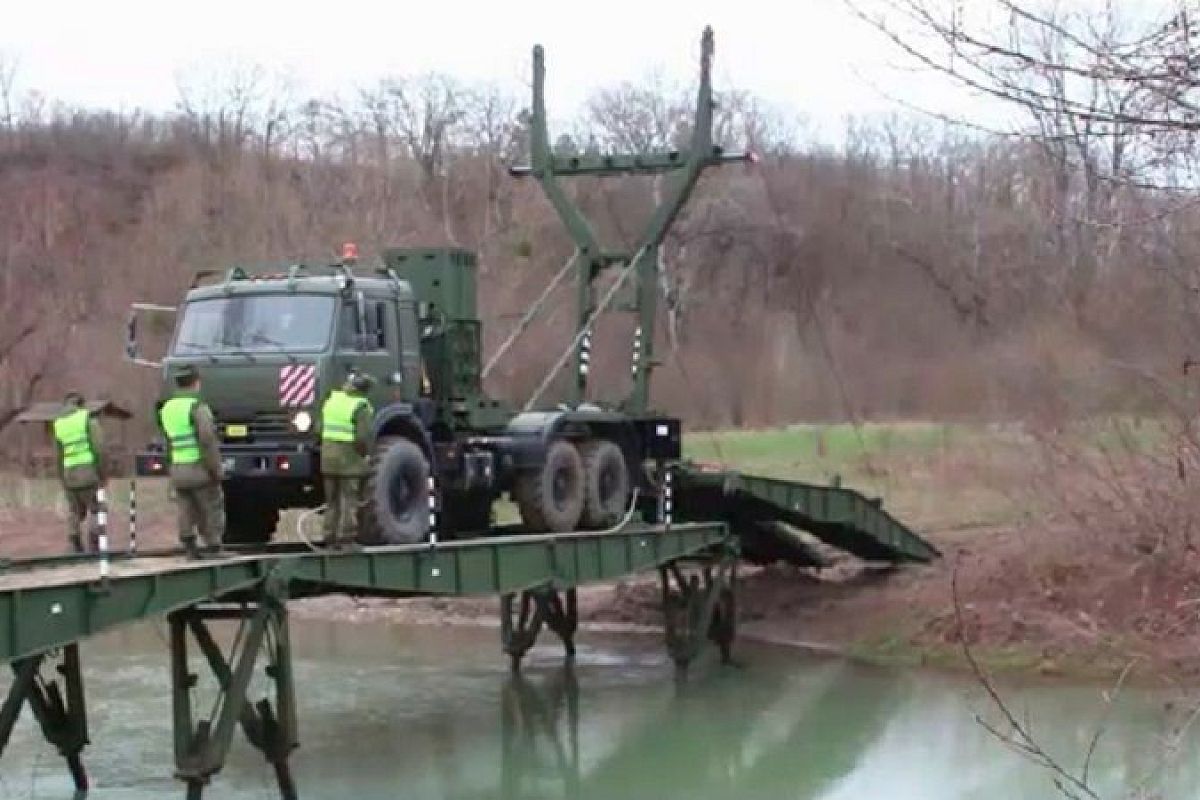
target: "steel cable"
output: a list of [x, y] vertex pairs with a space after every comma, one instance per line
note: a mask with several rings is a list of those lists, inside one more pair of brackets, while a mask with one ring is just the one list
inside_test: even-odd
[[583, 338], [590, 332], [596, 320], [608, 307], [616, 293], [623, 285], [636, 266], [646, 250], [646, 246], [642, 246], [632, 258], [605, 294], [601, 301], [592, 312], [571, 342], [547, 374], [544, 380], [522, 408], [524, 412], [530, 411], [557, 375], [571, 355], [575, 352]]
[[577, 248], [535, 302], [531, 305], [515, 328], [492, 356], [484, 367], [480, 379], [486, 379], [491, 371], [517, 340], [527, 329], [550, 295], [557, 287], [579, 257], [580, 252]]

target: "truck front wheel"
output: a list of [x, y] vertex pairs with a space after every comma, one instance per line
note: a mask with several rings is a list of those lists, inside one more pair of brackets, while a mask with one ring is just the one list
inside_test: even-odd
[[407, 438], [393, 436], [378, 439], [371, 461], [371, 469], [367, 481], [363, 524], [361, 526], [360, 540], [365, 544], [402, 544], [420, 542], [427, 538], [429, 527], [429, 461], [419, 446]]
[[578, 526], [585, 502], [584, 466], [579, 451], [570, 441], [558, 439], [549, 446], [541, 470], [518, 476], [513, 493], [525, 527], [531, 532], [565, 532], [573, 530]]

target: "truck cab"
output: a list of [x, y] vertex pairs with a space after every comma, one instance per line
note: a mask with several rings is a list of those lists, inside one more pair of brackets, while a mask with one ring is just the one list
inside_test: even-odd
[[[364, 544], [402, 543], [425, 540], [433, 526], [449, 537], [490, 531], [494, 501], [505, 491], [517, 502], [527, 530], [557, 531], [610, 525], [624, 513], [631, 486], [641, 479], [637, 467], [661, 448], [646, 447], [650, 432], [677, 454], [679, 425], [670, 420], [634, 420], [593, 407], [515, 413], [483, 392], [474, 254], [459, 249], [399, 248], [384, 251], [377, 267], [355, 270], [356, 259], [327, 264], [258, 269], [232, 268], [217, 281], [193, 285], [184, 298], [164, 360], [161, 401], [170, 396], [172, 368], [192, 364], [200, 372], [202, 398], [213, 411], [221, 441], [228, 542], [257, 545], [269, 541], [283, 508], [314, 508], [324, 503], [317, 422], [324, 399], [354, 370], [374, 376], [371, 462], [360, 534]], [[169, 468], [161, 441], [137, 457], [140, 475], [165, 475]]]
[[[322, 401], [354, 370], [371, 374], [376, 380], [369, 398], [376, 409], [401, 406], [415, 419], [419, 408], [429, 417], [429, 392], [422, 397], [423, 380], [416, 308], [410, 284], [383, 270], [357, 276], [350, 264], [292, 265], [285, 268], [231, 269], [219, 281], [192, 285], [180, 307], [163, 368], [162, 400], [170, 396], [170, 371], [180, 364], [192, 364], [200, 371], [203, 398], [213, 411], [221, 441], [230, 542], [266, 541], [277, 522], [280, 508], [316, 506], [323, 502], [320, 475], [320, 444], [316, 431]], [[138, 456], [139, 475], [162, 475], [168, 468], [161, 444]]]

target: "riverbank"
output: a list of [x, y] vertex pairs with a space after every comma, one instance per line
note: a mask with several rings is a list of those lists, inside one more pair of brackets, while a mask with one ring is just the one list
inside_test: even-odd
[[[1125, 680], [1149, 683], [1177, 682], [1200, 676], [1200, 629], [1185, 605], [1162, 602], [1137, 584], [1153, 579], [1144, 569], [1105, 570], [1102, 559], [1087, 567], [1074, 550], [1066, 567], [1052, 553], [1065, 554], [1070, 533], [1012, 529], [931, 534], [945, 557], [935, 564], [882, 567], [843, 557], [821, 573], [785, 566], [741, 568], [738, 587], [739, 637], [840, 655], [875, 664], [959, 671], [970, 669], [962, 643], [987, 671], [1010, 676], [1031, 675], [1105, 681], [1114, 679], [1133, 664]], [[383, 600], [331, 596], [294, 603], [296, 616], [356, 623], [379, 622], [409, 625], [499, 627], [499, 598], [423, 598]], [[581, 631], [662, 632], [658, 578], [652, 573], [578, 590]], [[956, 583], [959, 601], [956, 613], [954, 599]]]

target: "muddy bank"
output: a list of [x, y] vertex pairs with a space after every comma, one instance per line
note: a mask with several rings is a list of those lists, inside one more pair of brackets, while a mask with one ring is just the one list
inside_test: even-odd
[[[806, 571], [783, 567], [744, 567], [739, 578], [739, 636], [817, 650], [856, 654], [859, 641], [882, 626], [883, 609], [867, 610], [872, 603], [888, 605], [881, 595], [884, 581], [898, 577], [896, 570], [854, 569], [847, 566], [818, 577]], [[444, 625], [499, 628], [500, 603], [498, 597], [426, 597], [403, 599], [355, 598], [341, 594], [292, 602], [292, 618], [331, 620], [353, 624], [372, 623], [439, 626]], [[581, 631], [615, 631], [660, 634], [662, 630], [660, 591], [656, 575], [650, 574], [578, 589], [579, 622]], [[856, 592], [872, 595], [851, 602]]]
[[[379, 623], [440, 626], [446, 625], [499, 628], [500, 602], [498, 597], [422, 597], [403, 599], [358, 598], [342, 595], [328, 596], [295, 601], [289, 607], [293, 618], [326, 620], [351, 623]], [[661, 630], [658, 614], [624, 599], [633, 589], [657, 592], [657, 584], [648, 579], [580, 587], [577, 595], [581, 629], [654, 633]], [[543, 635], [554, 636], [547, 631]]]
[[[1105, 679], [1116, 676], [1133, 662], [1132, 678], [1153, 681], [1188, 679], [1200, 675], [1200, 600], [1200, 567], [1172, 563], [1168, 574], [1148, 562], [1127, 563], [1098, 552], [1089, 554], [1070, 531], [1023, 529], [979, 529], [930, 535], [945, 557], [932, 565], [885, 566], [864, 564], [846, 555], [821, 573], [784, 566], [741, 568], [738, 591], [739, 636], [842, 654], [878, 663], [957, 669], [967, 669], [963, 643], [988, 670]], [[498, 626], [498, 598], [420, 598], [405, 600], [359, 600], [338, 596], [295, 603], [296, 615], [355, 621], [383, 621], [401, 624]], [[579, 591], [580, 629], [661, 632], [660, 596], [656, 576], [651, 573], [607, 584], [584, 587]]]

